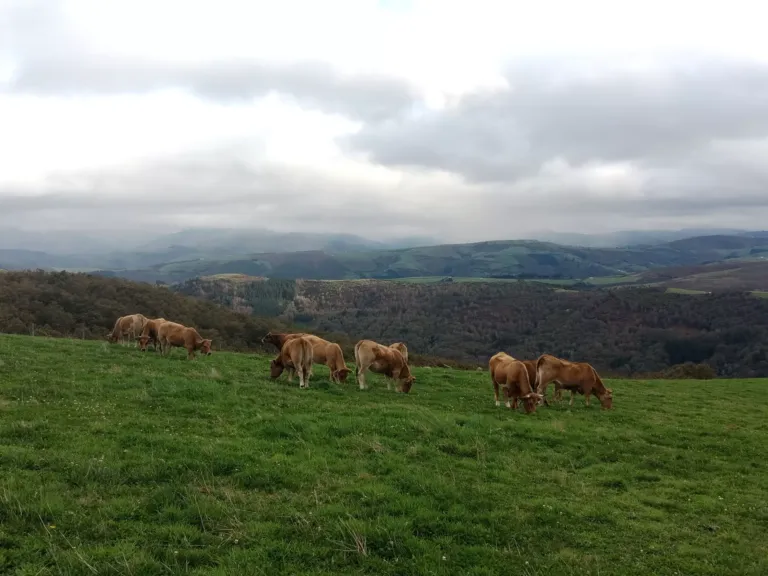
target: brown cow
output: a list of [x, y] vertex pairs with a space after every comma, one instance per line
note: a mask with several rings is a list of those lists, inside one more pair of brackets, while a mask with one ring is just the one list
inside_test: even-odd
[[548, 405], [546, 398], [546, 389], [549, 383], [556, 379], [559, 383], [561, 388], [571, 392], [570, 404], [572, 406], [576, 392], [585, 396], [585, 405], [590, 406], [590, 398], [593, 393], [597, 396], [603, 409], [612, 409], [612, 389], [605, 387], [596, 371], [590, 364], [573, 362], [561, 359], [544, 353], [537, 361], [537, 392], [543, 396], [544, 403]]
[[313, 347], [311, 341], [306, 337], [291, 338], [286, 341], [277, 357], [270, 362], [270, 375], [273, 380], [280, 376], [284, 369], [288, 371], [288, 380], [292, 381], [293, 373], [297, 372], [299, 376], [299, 388], [308, 388], [311, 374], [313, 359]]
[[[394, 348], [382, 345], [370, 340], [360, 340], [355, 346], [354, 350], [356, 367], [356, 377], [361, 390], [366, 388], [365, 377], [365, 371], [370, 369], [374, 373], [381, 374], [390, 379], [396, 380], [399, 384], [397, 391], [406, 393], [410, 391], [415, 378], [411, 373], [410, 369], [401, 352]], [[391, 390], [391, 384], [388, 379], [387, 386]]]
[[126, 335], [132, 340], [142, 333], [147, 319], [143, 314], [139, 313], [120, 317], [116, 320], [112, 332], [107, 334], [106, 338], [110, 343], [114, 343], [119, 340], [123, 340]]
[[160, 325], [166, 321], [164, 318], [158, 318], [154, 319], [147, 319], [141, 334], [137, 339], [141, 351], [146, 351], [148, 347], [149, 342], [152, 342], [154, 350], [158, 352], [158, 335], [157, 331]]
[[263, 343], [268, 342], [281, 349], [286, 342], [299, 337], [305, 337], [309, 339], [313, 347], [313, 364], [323, 364], [329, 367], [331, 381], [339, 384], [346, 379], [351, 370], [346, 366], [341, 348], [338, 344], [329, 341], [315, 335], [304, 333], [278, 334], [274, 334], [270, 332], [262, 339]]
[[283, 346], [288, 340], [308, 335], [304, 333], [273, 333], [270, 331], [262, 338], [261, 343], [270, 343], [274, 345], [280, 352]]
[[408, 362], [408, 350], [406, 344], [402, 342], [395, 342], [397, 343], [390, 344], [389, 347], [399, 351], [402, 355], [406, 363]]
[[[529, 376], [529, 371], [525, 363], [514, 358], [504, 352], [499, 352], [489, 359], [489, 370], [494, 388], [494, 395], [496, 406], [500, 406], [499, 397], [499, 386], [503, 389], [507, 398], [506, 407], [517, 410], [518, 400], [522, 399], [524, 408], [526, 413], [535, 412], [539, 399], [539, 394], [532, 388]], [[511, 405], [509, 399], [513, 399]]]
[[184, 347], [188, 352], [188, 359], [191, 360], [195, 358], [195, 351], [199, 349], [202, 355], [210, 355], [212, 340], [202, 338], [194, 327], [186, 327], [176, 322], [165, 321], [157, 328], [157, 333], [161, 348], [161, 352], [165, 357], [169, 352], [171, 347]]

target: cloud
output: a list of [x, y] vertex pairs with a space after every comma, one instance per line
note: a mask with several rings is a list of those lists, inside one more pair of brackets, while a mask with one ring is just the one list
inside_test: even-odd
[[326, 63], [312, 61], [284, 64], [275, 64], [244, 59], [207, 62], [200, 64], [168, 63], [130, 58], [82, 56], [75, 58], [30, 61], [22, 63], [8, 85], [8, 92], [50, 96], [139, 94], [177, 88], [217, 102], [248, 101], [276, 92], [294, 99], [303, 107], [346, 116], [365, 121], [380, 121], [406, 113], [419, 97], [416, 90], [405, 81], [371, 74], [342, 75]]
[[431, 235], [450, 242], [533, 236], [547, 229], [582, 232], [692, 225], [760, 227], [768, 213], [768, 45], [758, 33], [762, 19], [742, 0], [718, 6], [631, 0], [618, 7], [603, 1], [525, 3], [345, 0], [244, 3], [234, 0], [151, 3], [147, 0], [5, 0], [0, 7], [0, 225], [29, 229], [146, 230], [215, 226], [354, 233], [381, 239], [404, 234]]
[[447, 170], [476, 182], [513, 181], [537, 173], [545, 163], [559, 158], [573, 165], [591, 162], [612, 163], [631, 162], [645, 166], [669, 165], [683, 161], [692, 152], [718, 141], [768, 137], [768, 65], [739, 61], [689, 59], [681, 62], [653, 66], [650, 70], [610, 69], [595, 72], [575, 70], [565, 62], [540, 61], [512, 67], [507, 76], [509, 88], [466, 95], [457, 105], [414, 119], [401, 119], [367, 125], [343, 140], [349, 150], [363, 153], [374, 162], [393, 167]]

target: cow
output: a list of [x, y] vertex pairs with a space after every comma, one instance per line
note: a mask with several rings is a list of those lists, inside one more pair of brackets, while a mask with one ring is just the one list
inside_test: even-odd
[[262, 338], [261, 343], [270, 343], [274, 345], [280, 352], [284, 344], [289, 340], [295, 338], [296, 338], [308, 335], [305, 333], [273, 333], [270, 331]]
[[184, 347], [188, 352], [188, 359], [191, 360], [195, 359], [195, 351], [198, 350], [204, 355], [211, 355], [212, 339], [203, 339], [199, 334], [195, 328], [189, 327], [170, 321], [164, 321], [157, 329], [158, 340], [161, 347], [161, 352], [165, 357], [169, 352], [171, 347]]
[[397, 343], [390, 344], [389, 347], [399, 351], [402, 355], [406, 363], [408, 363], [408, 350], [406, 344], [402, 342], [395, 342]]
[[[519, 400], [523, 400], [524, 409], [527, 414], [534, 412], [539, 401], [539, 394], [532, 388], [529, 376], [529, 371], [525, 363], [512, 357], [504, 352], [499, 352], [490, 358], [488, 366], [494, 389], [494, 395], [496, 406], [500, 406], [499, 395], [499, 386], [503, 389], [507, 398], [506, 406], [511, 409], [517, 409]], [[513, 399], [511, 405], [509, 399]]]
[[149, 342], [152, 342], [154, 350], [158, 352], [158, 335], [157, 331], [160, 325], [166, 321], [164, 318], [158, 318], [154, 319], [147, 319], [141, 334], [137, 339], [141, 351], [143, 352], [147, 350]]
[[120, 317], [115, 322], [113, 330], [107, 334], [106, 338], [110, 343], [114, 343], [119, 340], [123, 340], [126, 335], [132, 340], [142, 333], [147, 318], [139, 313]]
[[[356, 343], [354, 350], [356, 368], [355, 371], [360, 390], [367, 389], [365, 381], [365, 371], [370, 370], [375, 373], [383, 375], [389, 379], [397, 381], [399, 385], [397, 391], [407, 393], [409, 392], [415, 380], [405, 359], [400, 351], [394, 348], [382, 345], [370, 340], [361, 340]], [[387, 386], [391, 390], [391, 384], [388, 379]]]
[[343, 353], [339, 345], [314, 335], [305, 333], [277, 334], [273, 334], [270, 332], [262, 339], [262, 343], [268, 342], [281, 349], [286, 342], [299, 337], [305, 337], [309, 339], [313, 347], [313, 364], [323, 364], [329, 367], [331, 381], [339, 384], [345, 380], [351, 371], [346, 365], [343, 357]]
[[548, 405], [546, 398], [546, 389], [549, 383], [555, 380], [559, 383], [559, 388], [571, 391], [570, 405], [572, 406], [576, 392], [585, 396], [585, 405], [590, 406], [590, 398], [593, 393], [600, 402], [603, 409], [612, 409], [612, 389], [605, 386], [594, 368], [589, 363], [573, 362], [567, 361], [548, 354], [544, 354], [537, 359], [537, 392], [543, 396], [544, 403]]
[[277, 379], [284, 370], [288, 370], [288, 380], [292, 381], [293, 372], [297, 372], [299, 377], [299, 388], [308, 388], [311, 374], [313, 359], [313, 347], [311, 341], [306, 337], [290, 338], [285, 342], [276, 358], [271, 361], [270, 366], [270, 375], [272, 379]]

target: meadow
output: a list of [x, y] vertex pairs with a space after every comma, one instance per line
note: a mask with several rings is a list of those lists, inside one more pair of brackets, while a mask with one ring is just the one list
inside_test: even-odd
[[175, 349], [169, 358], [96, 341], [0, 336], [0, 573], [12, 575], [55, 574], [248, 574], [615, 575], [760, 575], [768, 573], [768, 405], [765, 380], [655, 381], [613, 380], [614, 411], [586, 408], [581, 397], [526, 416], [495, 405], [488, 373], [416, 368], [413, 392], [406, 396], [387, 389], [384, 379], [368, 375], [370, 390], [358, 391], [351, 378], [342, 387], [328, 383], [326, 367], [316, 365], [310, 389], [268, 378], [268, 357], [220, 352], [188, 363], [185, 351]]

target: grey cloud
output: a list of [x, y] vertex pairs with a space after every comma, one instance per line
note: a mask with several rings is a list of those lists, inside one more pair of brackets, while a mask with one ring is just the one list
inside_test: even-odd
[[274, 91], [295, 99], [302, 106], [366, 121], [380, 121], [407, 112], [419, 96], [405, 81], [376, 75], [343, 75], [322, 62], [305, 62], [277, 65], [251, 60], [227, 60], [188, 65], [126, 58], [81, 55], [76, 57], [50, 58], [22, 62], [7, 89], [15, 93], [72, 95], [144, 93], [169, 88], [185, 89], [205, 99], [222, 102], [254, 99]]
[[41, 0], [25, 0], [0, 9], [0, 49], [15, 62], [15, 75], [4, 89], [13, 93], [42, 95], [135, 94], [171, 88], [183, 89], [209, 100], [223, 102], [248, 100], [266, 95], [273, 91], [295, 99], [301, 106], [339, 114], [363, 121], [380, 121], [407, 112], [420, 96], [417, 90], [404, 80], [375, 74], [343, 74], [327, 64], [315, 61], [275, 64], [252, 59], [236, 59], [185, 64], [152, 59], [144, 60], [100, 53], [99, 48], [90, 46], [77, 33], [58, 3]]
[[476, 182], [513, 181], [536, 173], [545, 161], [560, 157], [575, 165], [590, 161], [631, 161], [644, 166], [676, 165], [695, 148], [720, 140], [768, 137], [768, 67], [759, 63], [712, 60], [671, 61], [659, 76], [622, 71], [618, 73], [578, 77], [552, 63], [512, 67], [507, 76], [509, 89], [475, 93], [464, 98], [457, 106], [416, 119], [400, 119], [368, 125], [342, 142], [348, 150], [363, 154], [382, 165], [447, 170]]
[[422, 215], [408, 212], [386, 198], [379, 202], [375, 194], [360, 194], [357, 189], [326, 176], [282, 168], [249, 166], [213, 152], [208, 154], [102, 172], [78, 174], [65, 179], [52, 177], [44, 187], [34, 190], [20, 188], [0, 187], [0, 225], [34, 229], [78, 229], [82, 231], [117, 229], [156, 230], [162, 228], [176, 229], [193, 225], [263, 228], [309, 232], [354, 232], [370, 237], [391, 237], [400, 233], [417, 231], [430, 222]]

